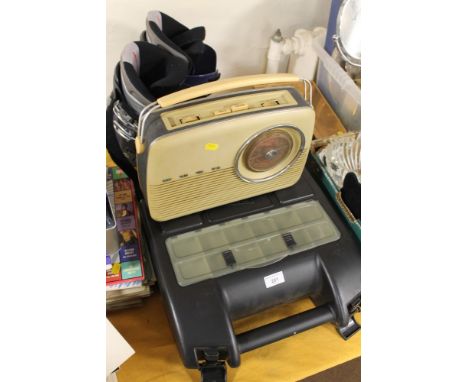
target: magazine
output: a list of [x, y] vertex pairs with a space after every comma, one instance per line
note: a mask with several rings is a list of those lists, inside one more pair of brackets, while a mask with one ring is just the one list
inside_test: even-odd
[[145, 278], [142, 254], [141, 233], [139, 229], [136, 199], [133, 183], [122, 170], [113, 163], [108, 160], [107, 167], [106, 188], [115, 216], [119, 241], [119, 250], [112, 254], [106, 254], [106, 286], [117, 284], [132, 285], [132, 282], [143, 280]]

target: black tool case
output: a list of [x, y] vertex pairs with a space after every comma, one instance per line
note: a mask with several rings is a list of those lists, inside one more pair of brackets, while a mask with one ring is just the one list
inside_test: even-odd
[[[360, 243], [333, 204], [306, 168], [298, 183], [292, 187], [173, 220], [165, 222], [157, 222], [151, 219], [143, 201], [141, 207], [144, 232], [148, 242], [159, 285], [166, 307], [166, 311], [183, 362], [186, 367], [200, 369], [204, 381], [223, 381], [226, 377], [225, 362], [232, 367], [240, 366], [240, 354], [329, 322], [334, 323], [343, 338], [347, 339], [360, 328], [352, 315], [360, 306]], [[185, 286], [179, 286], [165, 243], [170, 237], [257, 213], [303, 202], [309, 200], [315, 200], [319, 202], [340, 232], [340, 239], [284, 258], [275, 263], [251, 269], [247, 269]], [[299, 299], [309, 295], [317, 307], [244, 333], [235, 333], [231, 322], [274, 306]], [[266, 287], [265, 277], [279, 272], [284, 275], [284, 282], [272, 287]]]

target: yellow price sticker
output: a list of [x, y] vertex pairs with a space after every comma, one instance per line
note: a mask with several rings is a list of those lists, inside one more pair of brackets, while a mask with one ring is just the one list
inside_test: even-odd
[[219, 146], [217, 143], [206, 143], [204, 147], [206, 151], [214, 151], [218, 150]]
[[120, 272], [120, 267], [121, 269], [120, 263], [114, 263], [112, 266], [112, 274], [119, 274]]

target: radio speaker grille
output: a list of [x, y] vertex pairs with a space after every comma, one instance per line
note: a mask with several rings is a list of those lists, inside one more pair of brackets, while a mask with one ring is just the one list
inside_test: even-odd
[[155, 220], [164, 221], [244, 199], [291, 186], [297, 182], [302, 173], [307, 156], [306, 150], [287, 171], [273, 179], [260, 183], [248, 183], [240, 179], [236, 174], [234, 168], [223, 169], [204, 174], [192, 176], [158, 185], [148, 185], [148, 204], [151, 215]]

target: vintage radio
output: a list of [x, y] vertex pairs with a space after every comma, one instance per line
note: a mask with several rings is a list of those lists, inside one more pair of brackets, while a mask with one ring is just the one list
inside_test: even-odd
[[[159, 221], [164, 221], [291, 186], [298, 181], [305, 165], [313, 133], [315, 116], [311, 101], [311, 84], [292, 74], [268, 74], [231, 78], [197, 86], [164, 96], [145, 108], [140, 115], [136, 144], [138, 176], [152, 219]], [[304, 97], [292, 83], [299, 84], [303, 81]]]

